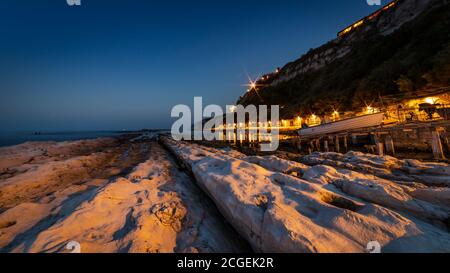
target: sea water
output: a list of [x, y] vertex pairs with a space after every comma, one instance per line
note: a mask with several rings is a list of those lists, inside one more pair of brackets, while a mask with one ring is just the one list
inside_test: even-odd
[[24, 131], [20, 132], [0, 132], [0, 147], [9, 146], [15, 145], [30, 141], [58, 141], [56, 142], [77, 140], [92, 139], [103, 137], [116, 136], [121, 134], [124, 132], [116, 131], [85, 131], [63, 132], [39, 132]]

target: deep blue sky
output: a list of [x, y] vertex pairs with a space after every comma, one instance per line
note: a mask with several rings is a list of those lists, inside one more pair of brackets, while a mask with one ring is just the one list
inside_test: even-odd
[[93, 130], [155, 128], [169, 128], [171, 124], [170, 111], [175, 104], [192, 104], [193, 96], [203, 96], [205, 103], [232, 104], [245, 92], [246, 72], [252, 77], [256, 77], [296, 59], [308, 50], [334, 38], [339, 30], [378, 8], [367, 5], [366, 0], [277, 1], [255, 0], [167, 0], [163, 1], [141, 0], [82, 0], [82, 7], [69, 7], [64, 0], [1, 0], [0, 7], [0, 130]]

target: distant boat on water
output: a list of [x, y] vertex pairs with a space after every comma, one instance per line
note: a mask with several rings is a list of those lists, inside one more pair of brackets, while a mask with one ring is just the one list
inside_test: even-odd
[[379, 126], [382, 124], [384, 117], [384, 111], [379, 113], [371, 114], [342, 120], [330, 123], [320, 125], [312, 127], [299, 130], [300, 137], [311, 137], [319, 135], [335, 133], [343, 131], [359, 129], [369, 127]]

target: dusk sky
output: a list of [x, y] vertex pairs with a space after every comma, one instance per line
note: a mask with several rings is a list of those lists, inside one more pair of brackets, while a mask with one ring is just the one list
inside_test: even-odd
[[205, 104], [233, 104], [245, 91], [246, 73], [254, 78], [296, 59], [309, 50], [335, 38], [338, 31], [379, 7], [367, 6], [366, 0], [339, 1], [333, 0], [312, 1], [220, 0], [201, 1], [102, 0], [82, 0], [81, 7], [69, 7], [64, 0], [2, 0], [0, 10], [0, 130], [106, 130], [152, 128], [171, 128], [170, 110], [173, 106], [179, 104], [192, 104], [194, 96], [203, 96]]

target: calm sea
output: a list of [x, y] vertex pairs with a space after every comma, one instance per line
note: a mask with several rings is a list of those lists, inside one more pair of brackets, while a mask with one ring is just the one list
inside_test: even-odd
[[76, 140], [93, 139], [101, 137], [116, 136], [122, 134], [121, 132], [117, 131], [88, 131], [84, 132], [41, 132], [40, 134], [36, 134], [33, 132], [0, 132], [0, 147], [9, 146], [15, 145], [30, 141], [65, 141]]

